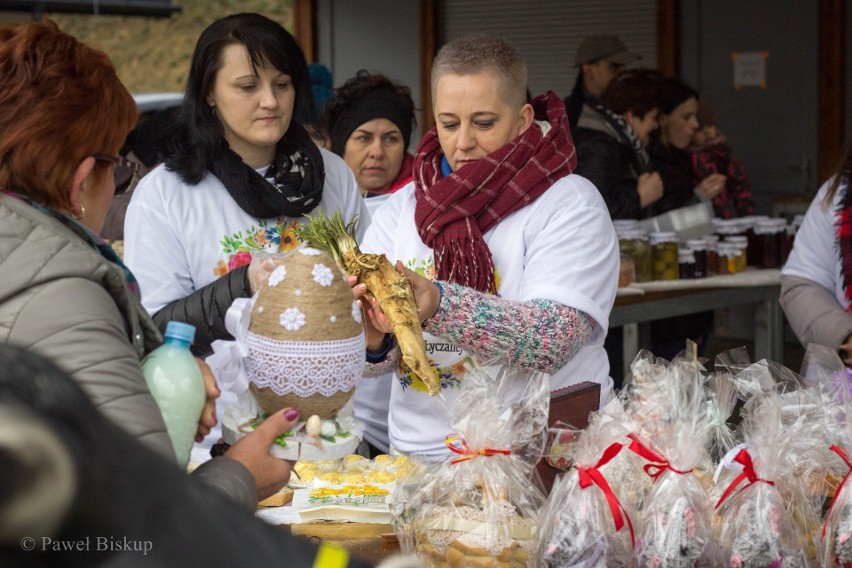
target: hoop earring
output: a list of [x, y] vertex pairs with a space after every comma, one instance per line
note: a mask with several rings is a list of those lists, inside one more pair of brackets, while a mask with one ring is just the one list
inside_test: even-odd
[[80, 207], [80, 212], [79, 214], [75, 212], [74, 213], [73, 209], [71, 214], [72, 218], [79, 221], [85, 214], [85, 208], [82, 204]]

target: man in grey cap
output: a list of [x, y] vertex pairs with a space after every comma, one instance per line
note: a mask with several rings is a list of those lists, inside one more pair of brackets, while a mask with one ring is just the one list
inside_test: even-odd
[[618, 36], [609, 34], [587, 36], [581, 43], [576, 54], [575, 66], [580, 68], [571, 94], [564, 99], [571, 130], [575, 130], [584, 103], [594, 104], [614, 77], [629, 63], [641, 59], [640, 55], [629, 52], [625, 44]]

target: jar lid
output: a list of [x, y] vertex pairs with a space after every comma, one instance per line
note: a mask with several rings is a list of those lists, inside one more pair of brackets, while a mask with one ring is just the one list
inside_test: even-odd
[[758, 222], [754, 229], [756, 234], [774, 234], [782, 232], [786, 229], [787, 224], [785, 219], [766, 219]]
[[677, 242], [678, 240], [677, 233], [672, 231], [673, 232], [664, 231], [666, 232], [651, 232], [649, 236], [650, 240], [652, 244], [658, 243], [671, 242]]
[[749, 239], [745, 236], [731, 235], [725, 237], [725, 242], [731, 243], [735, 243], [738, 245], [747, 244]]
[[739, 219], [725, 219], [713, 218], [711, 222], [715, 232], [725, 235], [741, 233], [744, 229]]
[[633, 228], [635, 229], [626, 230], [618, 234], [619, 240], [639, 240], [648, 241], [648, 233], [641, 229]]
[[719, 242], [717, 246], [717, 255], [723, 257], [727, 258], [731, 258], [735, 257], [739, 255], [741, 250], [739, 245], [735, 243], [725, 242]]
[[687, 248], [682, 248], [678, 250], [678, 257], [679, 263], [695, 263], [696, 261], [695, 256], [692, 250]]
[[703, 239], [690, 239], [686, 241], [686, 245], [690, 250], [697, 251], [705, 250], [707, 246], [707, 242]]

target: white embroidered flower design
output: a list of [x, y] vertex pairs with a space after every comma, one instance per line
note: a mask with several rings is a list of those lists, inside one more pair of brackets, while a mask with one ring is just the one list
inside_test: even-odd
[[323, 253], [319, 250], [315, 248], [307, 247], [303, 247], [305, 248], [300, 248], [299, 251], [302, 255], [309, 256], [316, 256], [321, 254]]
[[294, 291], [294, 295], [297, 296], [297, 297], [302, 295], [302, 293], [301, 289], [295, 289]]
[[257, 311], [259, 312], [257, 313], [263, 313], [264, 309], [264, 307], [262, 306], [260, 306]]
[[352, 304], [351, 312], [354, 320], [360, 325], [362, 322], [362, 314], [359, 308], [357, 300], [354, 300]]
[[313, 280], [322, 286], [326, 287], [330, 286], [333, 280], [333, 273], [331, 269], [322, 264], [315, 264], [312, 272]]
[[336, 323], [337, 320], [336, 315], [333, 315], [329, 318], [331, 323]]
[[268, 278], [268, 286], [274, 287], [281, 283], [285, 279], [286, 273], [286, 269], [284, 265], [280, 265], [274, 269]]
[[288, 331], [296, 331], [302, 327], [305, 323], [305, 316], [301, 311], [296, 308], [287, 308], [280, 316], [280, 324]]

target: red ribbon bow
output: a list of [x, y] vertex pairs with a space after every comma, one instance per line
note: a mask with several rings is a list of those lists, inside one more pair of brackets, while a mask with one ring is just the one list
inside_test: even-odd
[[461, 436], [456, 434], [446, 436], [445, 442], [449, 449], [462, 457], [452, 460], [450, 464], [456, 464], [480, 456], [484, 456], [488, 457], [496, 455], [511, 455], [511, 451], [503, 449], [494, 449], [488, 448], [477, 450], [472, 450]]
[[742, 473], [735, 478], [720, 498], [715, 507], [717, 510], [726, 499], [742, 481], [747, 479], [749, 483], [744, 488], [757, 482], [763, 482], [768, 484], [774, 486], [774, 481], [766, 480], [758, 477], [753, 464], [752, 458], [746, 449], [742, 449], [733, 460], [743, 465], [744, 469]]
[[844, 477], [834, 494], [826, 515], [826, 520], [823, 525], [822, 532], [822, 537], [825, 537], [826, 529], [829, 516], [846, 482], [852, 474], [852, 457], [842, 448], [833, 444], [829, 449], [833, 451], [848, 465], [850, 469]]
[[603, 492], [611, 511], [616, 531], [619, 532], [626, 522], [628, 525], [631, 537], [631, 545], [635, 546], [634, 530], [629, 517], [603, 475], [598, 469], [606, 464], [618, 454], [622, 448], [622, 444], [616, 442], [609, 446], [604, 452], [598, 463], [592, 467], [576, 467], [579, 475], [579, 484], [580, 488], [585, 489], [589, 487], [593, 484], [597, 485]]
[[654, 463], [646, 464], [642, 469], [656, 482], [657, 478], [667, 469], [679, 474], [683, 475], [692, 473], [692, 471], [683, 471], [675, 469], [666, 458], [659, 453], [651, 449], [640, 440], [636, 434], [631, 433], [628, 436], [632, 441], [628, 449], [647, 460]]

